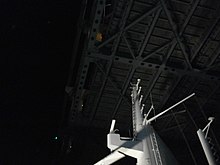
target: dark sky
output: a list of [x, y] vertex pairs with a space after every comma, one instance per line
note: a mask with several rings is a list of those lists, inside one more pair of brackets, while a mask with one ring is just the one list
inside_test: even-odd
[[57, 130], [60, 124], [62, 108], [64, 101], [64, 89], [67, 79], [70, 59], [71, 59], [75, 28], [80, 6], [79, 0], [55, 0], [51, 1], [39, 0], [16, 0], [12, 1], [4, 0], [0, 3], [1, 8], [0, 12], [1, 24], [1, 59], [1, 87], [0, 127], [0, 165], [11, 164], [51, 164], [56, 152], [56, 140], [52, 139], [57, 135]]

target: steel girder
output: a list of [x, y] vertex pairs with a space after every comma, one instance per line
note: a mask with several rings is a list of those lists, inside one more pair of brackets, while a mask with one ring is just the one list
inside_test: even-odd
[[[159, 8], [152, 22], [149, 30], [141, 45], [141, 48], [137, 56], [137, 57], [134, 58], [136, 59], [142, 59], [142, 57], [141, 56], [151, 35], [155, 25], [158, 19], [161, 12], [161, 8], [160, 10]], [[126, 85], [124, 85], [122, 90], [122, 94], [125, 95], [126, 92], [132, 78], [134, 74], [137, 67], [137, 65], [133, 65], [135, 66], [132, 66], [131, 70], [128, 74], [127, 78], [124, 83]], [[122, 101], [122, 97], [120, 97], [118, 102], [117, 103], [115, 107], [115, 109], [113, 113], [112, 118], [114, 118]]]
[[122, 36], [128, 48], [131, 55], [134, 60], [135, 58], [135, 57], [134, 53], [129, 44], [128, 41], [124, 35], [123, 33], [123, 36]]
[[[131, 80], [132, 76], [136, 69], [132, 69], [138, 67], [152, 69], [157, 70], [157, 74], [155, 76], [151, 81], [151, 84], [146, 92], [148, 95], [154, 86], [157, 80], [161, 73], [173, 73], [179, 76], [178, 81], [175, 81], [174, 87], [169, 90], [167, 95], [165, 95], [167, 101], [168, 100], [172, 92], [175, 88], [183, 75], [194, 76], [202, 79], [214, 81], [219, 81], [219, 77], [215, 75], [210, 75], [206, 73], [206, 71], [196, 69], [188, 70], [185, 68], [179, 68], [168, 66], [166, 66], [167, 61], [175, 48], [178, 41], [182, 35], [199, 2], [199, 0], [197, 0], [194, 4], [187, 17], [179, 33], [173, 32], [177, 34], [175, 38], [170, 42], [166, 43], [158, 49], [152, 52], [142, 59], [135, 58], [135, 55], [130, 46], [128, 41], [124, 35], [124, 32], [134, 25], [142, 20], [147, 16], [157, 11], [158, 18], [161, 8], [160, 4], [153, 8], [131, 23], [125, 26], [126, 19], [123, 19], [124, 26], [121, 26], [120, 31], [96, 47], [94, 47], [94, 41], [89, 40], [88, 49], [88, 53], [85, 61], [93, 62], [97, 59], [103, 59], [107, 61], [109, 67], [105, 72], [106, 77], [102, 85], [101, 89], [104, 89], [106, 83], [109, 79], [108, 76], [110, 72], [113, 61], [118, 61], [132, 66], [130, 77], [128, 74], [128, 79], [125, 81]], [[171, 44], [168, 54], [164, 58], [161, 64], [150, 62], [146, 62], [146, 58], [147, 59], [152, 56], [157, 52], [163, 49]], [[132, 59], [117, 56], [117, 47], [122, 36], [130, 52]], [[114, 46], [112, 54], [109, 56], [102, 53], [96, 53], [96, 50], [104, 46], [115, 39], [116, 39], [115, 46]], [[143, 45], [140, 50], [138, 57], [142, 54], [144, 46], [146, 46], [150, 36], [154, 28], [154, 24], [156, 23], [156, 19], [154, 19], [149, 31], [145, 39], [142, 44]], [[117, 110], [123, 97], [120, 97], [121, 98], [117, 104], [113, 116], [117, 113]], [[121, 96], [125, 93], [128, 85], [127, 86], [125, 82], [124, 88], [122, 90]], [[102, 90], [100, 92], [98, 99], [102, 97]], [[96, 105], [94, 109], [96, 109], [98, 105]], [[145, 99], [146, 101], [147, 95]], [[169, 21], [172, 22], [172, 20]], [[166, 11], [169, 12], [171, 11]]]
[[121, 29], [121, 31], [120, 31], [109, 38], [105, 41], [96, 47], [98, 48], [98, 49], [104, 46], [116, 38], [120, 33], [125, 31], [127, 30], [142, 20], [148, 16], [156, 11], [160, 8], [162, 7], [160, 5], [156, 5], [158, 6], [154, 7], [150, 10], [144, 14], [133, 21], [133, 22]]
[[[90, 59], [85, 57], [87, 56], [87, 49], [86, 50], [84, 49], [82, 53], [81, 56], [82, 56], [79, 62], [80, 63], [79, 68], [78, 74], [76, 80], [75, 91], [72, 97], [72, 104], [70, 109], [69, 122], [76, 122], [75, 120], [78, 116], [78, 112], [82, 109], [81, 100], [82, 102], [83, 89], [84, 91], [83, 86], [85, 85], [85, 81], [88, 73], [88, 71], [90, 64]], [[84, 44], [84, 48], [93, 49], [94, 49], [94, 46], [97, 29], [99, 29], [99, 26], [101, 22], [103, 10], [105, 4], [105, 0], [97, 0], [96, 3], [96, 8], [93, 14], [95, 19], [93, 20], [92, 31], [87, 39]]]
[[[172, 73], [178, 75], [186, 75], [195, 77], [209, 81], [220, 81], [220, 77], [217, 75], [211, 75], [207, 73], [206, 72], [205, 70], [201, 70], [197, 69], [187, 70], [183, 68], [178, 68], [169, 66], [165, 66], [157, 63], [151, 62], [144, 62], [143, 60], [135, 59], [130, 59], [116, 55], [115, 56], [113, 60], [114, 61], [118, 61], [118, 62], [126, 64], [136, 66], [134, 67], [139, 67], [149, 69], [153, 69], [158, 70], [158, 69], [166, 73]], [[112, 58], [108, 55], [107, 55], [100, 53], [91, 53], [88, 58], [93, 59], [102, 59], [108, 61], [112, 60]]]
[[[170, 88], [170, 89], [164, 97], [161, 102], [163, 103], [161, 105], [159, 109], [160, 111], [161, 109], [165, 104], [170, 97], [170, 96], [175, 89], [176, 87], [179, 83], [182, 78], [182, 76], [178, 76], [177, 80], [175, 80], [173, 85]], [[185, 20], [183, 25], [179, 33], [179, 36], [182, 36], [183, 33], [193, 14], [195, 10], [198, 5], [200, 0], [197, 0], [192, 7], [186, 19]], [[164, 65], [166, 65], [167, 62], [169, 58], [173, 52], [176, 46], [177, 42], [177, 40], [173, 39], [172, 44], [169, 50], [167, 56], [166, 54], [166, 58], [165, 56], [162, 63]], [[149, 88], [149, 89], [145, 98], [144, 100], [145, 102], [150, 92], [151, 91], [154, 84]], [[152, 83], [155, 83], [158, 78], [159, 72], [155, 77], [153, 81], [152, 79]]]
[[[192, 7], [182, 27], [179, 33], [179, 36], [182, 36], [183, 33], [190, 20], [190, 19], [195, 11], [200, 1], [201, 0], [197, 0]], [[166, 94], [162, 100], [163, 100], [163, 101], [160, 108], [162, 108], [169, 98], [172, 93], [173, 92], [180, 81], [182, 77], [183, 76], [179, 76], [175, 82], [174, 80], [174, 84], [171, 87], [167, 94], [167, 96]], [[204, 44], [204, 43], [210, 35], [210, 33], [211, 33], [213, 29], [216, 25], [218, 19], [216, 20], [215, 21], [213, 25], [212, 23], [212, 26], [206, 35], [204, 39], [197, 50], [195, 52], [190, 60], [190, 62], [192, 62], [195, 56]], [[173, 41], [173, 43], [164, 62], [166, 63], [166, 62], [172, 53], [175, 48], [175, 47], [177, 43], [177, 41]]]
[[166, 5], [164, 1], [165, 0], [160, 0], [161, 3], [164, 11], [166, 14], [169, 22], [171, 26], [173, 32], [175, 36], [176, 40], [179, 45], [182, 52], [184, 56], [189, 69], [193, 69], [192, 68], [191, 64], [189, 60], [190, 55], [188, 51], [188, 54], [186, 50], [186, 45], [182, 43], [182, 41], [179, 34], [178, 35], [177, 26], [173, 20], [171, 16], [171, 14], [169, 10], [168, 10]]
[[207, 40], [210, 36], [213, 31], [213, 30], [216, 26], [219, 21], [220, 17], [219, 17], [211, 23], [211, 27], [208, 28], [208, 31], [200, 43], [198, 47], [193, 54], [190, 60], [191, 64], [195, 58], [202, 48], [206, 42]]
[[123, 19], [121, 23], [120, 30], [120, 32], [115, 36], [116, 40], [115, 44], [113, 48], [113, 50], [110, 57], [111, 57], [111, 61], [110, 59], [109, 64], [107, 68], [107, 73], [105, 74], [105, 78], [98, 95], [96, 103], [92, 111], [92, 115], [90, 119], [90, 123], [91, 121], [92, 123], [95, 116], [97, 109], [98, 106], [102, 95], [103, 93], [104, 88], [107, 82], [109, 74], [110, 73], [113, 60], [114, 57], [117, 50], [118, 46], [119, 43], [124, 30], [123, 30], [126, 24], [125, 24], [131, 8], [133, 3], [133, 0], [130, 0], [128, 3], [126, 10], [124, 13], [123, 17], [121, 18]]
[[141, 57], [146, 46], [149, 41], [150, 38], [155, 26], [160, 15], [162, 9], [158, 9], [158, 11], [156, 13], [155, 17], [154, 17], [149, 29], [149, 30], [146, 36], [140, 45], [140, 50], [139, 50], [137, 58], [140, 58]]
[[[125, 27], [124, 28], [125, 24], [127, 18], [133, 2], [131, 1], [129, 6], [128, 7], [127, 11], [122, 22], [123, 22], [121, 28], [119, 32], [114, 35], [98, 46], [99, 49], [109, 42], [114, 39], [117, 38], [116, 41], [116, 43], [111, 56], [109, 56], [111, 60], [110, 61], [110, 65], [109, 65], [110, 67], [112, 63], [117, 49], [117, 47], [121, 38], [121, 37], [125, 31], [134, 25], [142, 20], [146, 17], [154, 12], [160, 8], [160, 6], [157, 6], [151, 10], [147, 12], [140, 17], [135, 20], [131, 23]], [[122, 91], [123, 96], [125, 92], [128, 87], [130, 81], [133, 76], [133, 72], [134, 73], [137, 66], [135, 66], [132, 68], [132, 72], [130, 73]], [[113, 118], [117, 112], [117, 110], [119, 107], [121, 103], [123, 97], [120, 97], [120, 98], [117, 104], [116, 105], [115, 109], [113, 113]], [[98, 96], [98, 100], [100, 100], [101, 97], [103, 92], [104, 87], [108, 78], [106, 78], [102, 86]], [[150, 35], [152, 32], [154, 26], [156, 22], [157, 21], [154, 21], [152, 26], [152, 30], [149, 32], [147, 33], [150, 34], [146, 37], [150, 37]], [[157, 20], [159, 16], [160, 12], [158, 12], [154, 20]], [[98, 104], [97, 102], [96, 105], [93, 111], [95, 112], [97, 108]], [[133, 57], [135, 56], [130, 49], [131, 54]], [[149, 38], [145, 41], [144, 45], [145, 44], [147, 44], [147, 41]], [[111, 67], [107, 70], [110, 72]], [[129, 44], [127, 43], [128, 48], [129, 48]], [[126, 41], [126, 39], [124, 36], [124, 40]], [[93, 116], [92, 119], [94, 118], [94, 115], [91, 116]]]

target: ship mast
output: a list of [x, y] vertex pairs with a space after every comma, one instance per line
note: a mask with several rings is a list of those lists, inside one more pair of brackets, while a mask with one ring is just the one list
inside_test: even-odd
[[139, 84], [141, 80], [139, 79], [138, 79], [136, 84], [132, 84], [131, 99], [132, 97], [132, 111], [133, 127], [133, 133], [134, 139], [137, 135], [137, 132], [140, 132], [143, 127], [143, 117], [141, 113], [141, 109], [142, 110], [144, 105], [143, 104], [141, 108], [141, 102], [143, 97], [144, 96], [140, 95], [141, 89], [141, 87], [139, 87]]

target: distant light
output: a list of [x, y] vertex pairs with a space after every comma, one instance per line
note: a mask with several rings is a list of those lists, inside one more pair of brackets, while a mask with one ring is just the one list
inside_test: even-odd
[[59, 138], [57, 136], [53, 138], [56, 140]]
[[103, 34], [98, 32], [96, 35], [96, 40], [100, 42], [102, 42], [103, 36], [101, 35]]

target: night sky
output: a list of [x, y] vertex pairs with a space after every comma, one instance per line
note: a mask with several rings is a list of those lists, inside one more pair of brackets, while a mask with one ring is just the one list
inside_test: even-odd
[[1, 18], [1, 70], [1, 86], [0, 129], [0, 165], [15, 164], [55, 164], [55, 159], [57, 151], [57, 142], [54, 138], [57, 134], [61, 119], [62, 109], [64, 102], [64, 89], [66, 84], [72, 51], [77, 19], [79, 12], [80, 1], [72, 0], [56, 0], [52, 1], [38, 0], [35, 1], [27, 0], [12, 1], [4, 0], [0, 3], [1, 8], [0, 12]]

